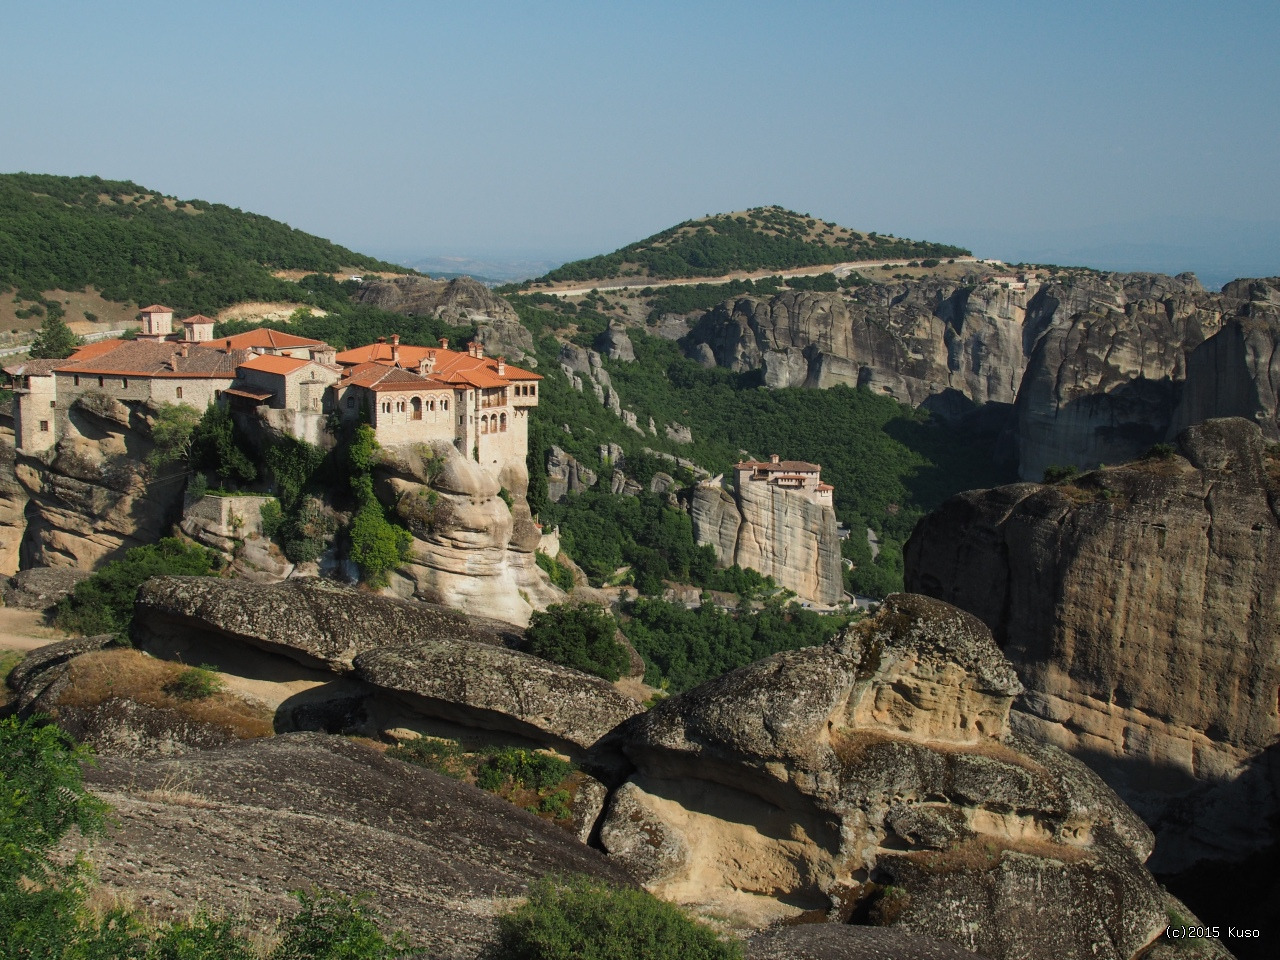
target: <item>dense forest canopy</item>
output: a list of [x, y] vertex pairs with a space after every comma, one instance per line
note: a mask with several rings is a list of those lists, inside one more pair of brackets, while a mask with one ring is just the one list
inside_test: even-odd
[[220, 204], [170, 198], [128, 181], [18, 173], [0, 175], [0, 287], [16, 288], [20, 299], [37, 301], [42, 290], [80, 290], [92, 284], [109, 300], [141, 304], [160, 302], [184, 312], [213, 312], [232, 304], [252, 300], [295, 300], [296, 286], [272, 275], [273, 270], [337, 271], [342, 268], [404, 270], [357, 253], [271, 219]]
[[736, 271], [783, 270], [861, 260], [949, 258], [969, 255], [970, 251], [961, 247], [858, 232], [773, 206], [687, 221], [611, 253], [568, 263], [544, 275], [543, 281], [583, 281], [631, 276], [663, 279], [719, 276]]

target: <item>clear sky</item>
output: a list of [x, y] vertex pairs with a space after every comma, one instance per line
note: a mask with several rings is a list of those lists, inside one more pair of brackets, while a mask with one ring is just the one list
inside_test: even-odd
[[562, 259], [609, 251], [692, 216], [775, 203], [856, 228], [971, 246], [979, 255], [1232, 275], [1280, 274], [1280, 2], [802, 2], [511, 2], [111, 3], [7, 0], [0, 9], [5, 42], [0, 64], [0, 170], [99, 175], [264, 213], [363, 251], [402, 259], [444, 254]]

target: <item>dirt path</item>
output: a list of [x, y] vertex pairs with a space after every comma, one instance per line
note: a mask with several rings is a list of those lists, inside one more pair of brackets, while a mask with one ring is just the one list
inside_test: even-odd
[[43, 613], [38, 611], [4, 607], [0, 609], [0, 650], [28, 651], [65, 638], [67, 634], [45, 625]]

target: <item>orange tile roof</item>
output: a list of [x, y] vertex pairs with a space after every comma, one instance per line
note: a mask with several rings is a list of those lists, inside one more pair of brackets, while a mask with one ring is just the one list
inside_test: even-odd
[[308, 365], [311, 361], [307, 359], [291, 357], [285, 357], [267, 354], [256, 355], [239, 366], [243, 368], [283, 375], [291, 373], [304, 366]]
[[431, 375], [422, 376], [412, 371], [375, 362], [369, 362], [349, 369], [348, 374], [338, 383], [339, 388], [349, 385], [359, 386], [374, 391], [393, 391], [450, 390], [449, 385], [441, 382]]
[[181, 322], [188, 325], [195, 324], [212, 324], [216, 323], [213, 319], [203, 315], [198, 314], [184, 319]]
[[819, 472], [822, 468], [818, 465], [802, 461], [793, 461], [788, 460], [775, 463], [771, 462], [745, 461], [740, 462], [735, 466], [739, 469], [761, 469], [771, 472], [792, 472], [799, 471], [807, 473]]
[[110, 352], [127, 341], [119, 339], [106, 339], [87, 344], [77, 349], [64, 363], [80, 362], [86, 360], [92, 359], [105, 353]]
[[194, 345], [202, 348], [223, 349], [229, 341], [232, 349], [250, 349], [256, 347], [275, 349], [283, 349], [307, 347], [324, 347], [328, 345], [320, 341], [264, 328], [256, 328], [236, 335], [202, 342]]
[[[473, 357], [468, 353], [436, 348], [400, 344], [398, 348], [399, 365], [405, 368], [416, 368], [423, 360], [435, 356], [435, 365], [430, 375], [451, 383], [467, 383], [474, 386], [495, 387], [505, 386], [508, 382], [538, 380], [542, 376], [507, 363], [502, 376], [497, 375], [497, 359], [492, 357]], [[392, 364], [392, 344], [379, 342], [337, 353], [336, 361], [346, 366], [372, 362], [388, 365]]]
[[154, 304], [149, 306], [140, 308], [138, 313], [173, 313], [175, 309], [162, 305]]

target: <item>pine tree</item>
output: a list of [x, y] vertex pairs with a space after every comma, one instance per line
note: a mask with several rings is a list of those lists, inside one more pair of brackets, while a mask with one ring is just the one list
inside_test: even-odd
[[71, 355], [84, 341], [73, 333], [62, 318], [51, 311], [46, 316], [40, 332], [33, 342], [29, 355], [33, 359], [62, 359]]

